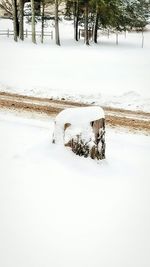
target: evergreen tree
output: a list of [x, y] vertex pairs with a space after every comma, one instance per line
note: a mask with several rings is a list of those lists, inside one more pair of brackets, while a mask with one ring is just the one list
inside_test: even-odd
[[144, 28], [148, 23], [149, 18], [150, 14], [150, 1], [144, 0], [135, 0], [137, 1], [126, 0], [125, 2], [124, 0], [125, 10], [125, 19], [127, 26], [128, 26], [132, 29], [133, 28]]
[[[89, 33], [93, 32], [93, 41], [97, 43], [98, 30], [101, 29], [106, 28], [106, 29], [110, 28], [118, 31], [134, 29], [141, 30], [147, 25], [150, 17], [150, 0], [84, 0], [66, 0], [63, 2], [66, 6], [66, 12], [64, 18], [73, 20], [74, 30], [74, 39], [78, 42], [78, 29], [80, 25], [84, 30], [85, 43], [89, 46]], [[44, 22], [47, 18], [45, 15], [45, 6], [52, 6], [51, 19], [55, 19], [55, 40], [57, 45], [60, 45], [59, 26], [59, 15], [60, 17], [59, 8], [59, 0], [30, 0], [31, 4], [31, 10], [30, 15], [32, 15], [27, 17], [32, 20], [32, 42], [36, 44], [35, 20], [37, 19], [41, 21], [41, 42], [43, 42], [44, 30]], [[1, 0], [0, 7], [8, 13], [13, 20], [14, 30], [14, 40], [17, 41], [18, 35], [22, 41], [24, 38], [23, 19], [24, 21], [24, 6], [25, 0]], [[41, 5], [42, 14], [41, 16], [40, 9], [40, 3]]]

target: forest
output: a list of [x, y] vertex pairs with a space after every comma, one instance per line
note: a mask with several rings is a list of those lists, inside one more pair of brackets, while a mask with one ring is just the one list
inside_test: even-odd
[[134, 30], [139, 31], [143, 31], [145, 27], [149, 22], [150, 8], [150, 0], [113, 0], [111, 1], [105, 0], [34, 0], [28, 1], [30, 0], [1, 0], [0, 5], [0, 9], [4, 11], [6, 16], [13, 20], [14, 36], [14, 41], [20, 40], [24, 41], [24, 18], [26, 17], [27, 21], [32, 23], [32, 42], [36, 44], [36, 25], [37, 21], [41, 21], [41, 39], [43, 43], [44, 27], [46, 20], [53, 20], [55, 27], [55, 39], [56, 45], [60, 45], [59, 24], [62, 19], [68, 20], [72, 20], [72, 24], [74, 28], [74, 38], [77, 42], [79, 39], [79, 27], [83, 28], [82, 29], [82, 33], [84, 36], [85, 44], [89, 46], [89, 41], [92, 35], [93, 42], [97, 44], [98, 34], [99, 29], [106, 29], [113, 30], [119, 32], [128, 30], [129, 31]]

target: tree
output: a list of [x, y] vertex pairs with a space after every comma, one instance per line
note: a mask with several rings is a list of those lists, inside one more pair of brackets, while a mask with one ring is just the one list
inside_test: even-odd
[[0, 8], [5, 11], [5, 12], [9, 18], [13, 18], [13, 17], [12, 2], [9, 0], [1, 0], [0, 4]]
[[13, 20], [14, 34], [14, 41], [18, 42], [17, 41], [17, 1], [16, 0], [12, 0], [12, 4], [13, 14]]
[[75, 0], [74, 3], [74, 38], [77, 42], [78, 40], [78, 32], [79, 18], [79, 0]]
[[59, 29], [59, 24], [58, 9], [58, 0], [55, 0], [55, 40], [56, 44], [60, 46], [60, 42]]
[[95, 17], [94, 21], [93, 34], [93, 39], [96, 44], [97, 42], [98, 32], [97, 34], [98, 30], [98, 25], [99, 13], [98, 4], [96, 0], [96, 6]]
[[141, 0], [131, 1], [127, 0], [124, 2], [125, 8], [124, 8], [125, 10], [124, 15], [126, 23], [131, 29], [134, 28], [144, 28], [148, 23], [148, 22], [150, 15], [150, 1], [145, 0]]
[[32, 19], [32, 42], [36, 44], [36, 39], [35, 24], [35, 1], [33, 0], [31, 0], [31, 5]]
[[41, 5], [42, 3], [42, 12], [41, 25], [41, 43], [43, 43], [44, 35], [44, 20], [45, 6], [45, 0], [42, 0]]
[[[73, 20], [74, 30], [74, 39], [78, 41], [78, 31], [79, 26], [84, 27], [84, 33], [85, 41], [86, 45], [89, 45], [89, 39], [92, 31], [93, 37], [93, 41], [97, 44], [98, 30], [103, 28], [107, 29], [110, 28], [119, 31], [134, 29], [142, 30], [148, 23], [150, 15], [150, 0], [106, 0], [65, 0], [62, 5], [66, 5], [66, 12], [64, 18], [65, 19]], [[36, 20], [41, 21], [41, 42], [43, 42], [44, 30], [44, 23], [47, 19], [51, 19], [55, 20], [55, 41], [57, 45], [60, 45], [59, 25], [60, 15], [60, 8], [59, 4], [63, 1], [61, 0], [0, 0], [0, 8], [3, 9], [9, 18], [13, 19], [14, 31], [14, 38], [15, 42], [19, 36], [22, 41], [24, 38], [24, 30], [23, 26], [24, 22], [24, 4], [26, 1], [30, 1], [30, 12], [26, 13], [28, 20], [32, 22], [32, 42], [36, 44], [36, 39], [35, 24]], [[49, 15], [45, 15], [45, 7], [52, 6], [48, 14]], [[63, 16], [64, 8], [61, 14]]]
[[76, 0], [76, 2], [74, 14], [74, 29], [75, 35], [74, 33], [75, 39], [77, 42], [78, 40], [78, 27], [79, 25], [84, 26], [84, 36], [86, 45], [89, 45], [89, 14], [90, 4], [90, 0]]
[[[20, 35], [20, 30], [21, 30], [20, 26], [21, 28], [20, 21], [24, 20], [23, 19], [23, 7], [22, 5], [22, 10], [20, 8], [20, 2], [22, 1], [22, 2], [24, 6], [24, 0], [20, 0], [19, 4], [17, 0], [13, 1], [14, 0], [1, 0], [0, 4], [0, 8], [5, 11], [5, 13], [7, 17], [14, 20], [14, 15], [15, 17], [15, 27], [17, 31], [17, 37], [21, 36]], [[23, 26], [23, 21], [22, 24]], [[15, 7], [15, 11], [14, 9]], [[21, 14], [22, 11], [22, 15]]]
[[19, 0], [19, 36], [22, 41], [24, 40], [24, 0]]
[[89, 32], [88, 23], [89, 9], [89, 4], [88, 0], [86, 0], [85, 3], [85, 25], [84, 23], [85, 31], [85, 41], [86, 45], [89, 45]]

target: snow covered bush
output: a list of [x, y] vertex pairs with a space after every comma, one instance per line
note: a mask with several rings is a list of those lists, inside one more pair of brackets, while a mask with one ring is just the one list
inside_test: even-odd
[[59, 113], [55, 119], [55, 127], [53, 135], [53, 143], [60, 144], [64, 145], [71, 148], [74, 153], [80, 156], [88, 157], [89, 155], [93, 159], [105, 159], [105, 119], [104, 112], [102, 108], [97, 106], [90, 106], [92, 107], [69, 108], [64, 110]]

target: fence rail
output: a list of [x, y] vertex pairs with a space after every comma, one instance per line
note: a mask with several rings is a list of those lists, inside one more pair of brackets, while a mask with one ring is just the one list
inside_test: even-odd
[[[8, 36], [6, 37], [12, 36], [14, 35], [14, 31], [12, 30], [6, 29], [8, 30], [0, 30], [0, 36]], [[47, 31], [43, 33], [44, 38], [45, 37], [49, 37], [47, 36], [51, 37], [52, 40], [53, 38], [53, 31]], [[30, 31], [27, 29], [25, 30], [24, 31], [24, 37], [27, 38], [27, 37], [32, 35], [32, 31]], [[37, 36], [41, 37], [42, 35], [41, 31], [36, 31], [36, 36]]]

